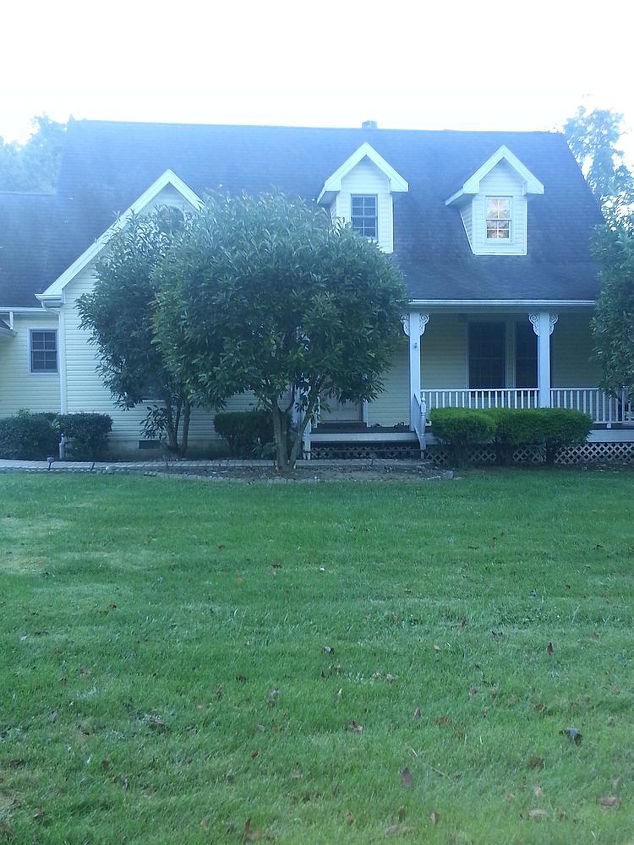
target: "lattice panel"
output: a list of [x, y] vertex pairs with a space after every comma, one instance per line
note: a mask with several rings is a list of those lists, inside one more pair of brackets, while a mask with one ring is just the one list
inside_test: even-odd
[[420, 449], [409, 444], [368, 444], [356, 443], [354, 444], [330, 444], [320, 445], [314, 444], [311, 449], [311, 459], [406, 459], [420, 459]]
[[589, 463], [634, 464], [634, 442], [590, 442], [577, 447], [568, 448], [561, 451], [556, 459], [556, 464], [569, 465]]

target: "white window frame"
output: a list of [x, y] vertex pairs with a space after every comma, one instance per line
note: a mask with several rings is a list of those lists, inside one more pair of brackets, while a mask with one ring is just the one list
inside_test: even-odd
[[[29, 328], [28, 333], [28, 367], [30, 375], [43, 376], [51, 375], [56, 377], [59, 373], [59, 353], [58, 330], [54, 328]], [[32, 336], [33, 332], [42, 333], [53, 333], [55, 336], [55, 343], [56, 365], [55, 370], [33, 369], [33, 359]]]
[[[379, 241], [379, 199], [377, 194], [371, 193], [355, 193], [350, 195], [350, 223], [354, 229], [353, 216], [353, 203], [354, 199], [363, 198], [361, 199], [369, 198], [373, 198], [375, 202], [375, 211], [376, 209], [375, 217], [376, 227], [374, 236], [360, 234], [372, 241], [377, 242]], [[367, 215], [361, 215], [365, 218]]]
[[[513, 197], [501, 195], [485, 195], [484, 213], [485, 243], [508, 244], [513, 244]], [[489, 218], [488, 213], [488, 205], [490, 201], [502, 201], [500, 200], [508, 201], [509, 207], [508, 227], [509, 234], [509, 238], [490, 238], [488, 234], [488, 220], [493, 218]], [[508, 218], [495, 218], [498, 221], [504, 221]]]

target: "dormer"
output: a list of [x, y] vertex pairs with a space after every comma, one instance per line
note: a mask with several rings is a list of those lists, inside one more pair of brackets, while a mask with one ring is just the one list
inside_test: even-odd
[[326, 180], [318, 198], [318, 203], [328, 208], [334, 223], [338, 219], [349, 223], [361, 234], [377, 242], [381, 249], [387, 253], [393, 252], [393, 193], [408, 191], [408, 184], [380, 154], [366, 141]]
[[502, 145], [482, 166], [471, 175], [459, 190], [446, 200], [446, 206], [456, 206], [460, 214], [472, 252], [476, 255], [527, 255], [527, 239], [528, 199], [529, 195], [544, 193], [544, 186], [506, 146]]

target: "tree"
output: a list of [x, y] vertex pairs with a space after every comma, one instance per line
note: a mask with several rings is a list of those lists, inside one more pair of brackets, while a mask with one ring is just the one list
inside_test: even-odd
[[161, 404], [149, 408], [145, 431], [152, 436], [166, 435], [169, 449], [183, 455], [187, 449], [191, 404], [183, 384], [165, 367], [161, 351], [154, 342], [153, 316], [156, 291], [152, 271], [181, 234], [186, 222], [178, 209], [163, 208], [147, 216], [134, 216], [111, 239], [96, 266], [97, 277], [93, 290], [81, 296], [77, 302], [82, 326], [90, 332], [89, 342], [97, 346], [100, 360], [97, 368], [120, 408], [131, 408], [148, 399], [157, 399]]
[[603, 369], [603, 385], [617, 396], [623, 388], [634, 400], [634, 221], [631, 216], [627, 222], [617, 227], [606, 224], [595, 240], [595, 253], [601, 264], [602, 287], [592, 324], [596, 356]]
[[[283, 472], [293, 467], [299, 455], [304, 431], [320, 402], [372, 399], [382, 390], [381, 374], [389, 364], [402, 331], [399, 318], [408, 305], [402, 277], [379, 247], [341, 225], [332, 226], [329, 216], [315, 205], [277, 195], [231, 197], [218, 193], [210, 196], [201, 214], [155, 272], [159, 293], [155, 321], [158, 343], [175, 378], [184, 379], [191, 394], [208, 405], [234, 392], [253, 391], [261, 406], [272, 414], [278, 468]], [[299, 424], [291, 433], [289, 415], [294, 406], [299, 412]]]
[[66, 125], [52, 121], [45, 115], [33, 118], [34, 131], [26, 143], [21, 145], [15, 142], [7, 143], [0, 138], [0, 190], [11, 191], [42, 192], [48, 193], [55, 190], [62, 154]]
[[623, 151], [617, 147], [622, 131], [623, 115], [607, 110], [597, 109], [588, 113], [584, 107], [579, 107], [574, 117], [568, 119], [564, 127], [565, 136], [571, 149], [584, 173], [585, 177], [595, 196], [600, 203], [607, 221], [617, 222], [630, 211], [634, 200], [634, 180], [632, 174], [625, 163]]

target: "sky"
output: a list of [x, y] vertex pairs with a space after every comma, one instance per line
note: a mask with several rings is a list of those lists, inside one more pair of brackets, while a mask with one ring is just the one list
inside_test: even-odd
[[6, 140], [26, 140], [33, 116], [45, 113], [59, 122], [74, 118], [147, 121], [328, 126], [356, 126], [371, 118], [384, 128], [519, 130], [559, 130], [578, 107], [611, 109], [623, 113], [626, 132], [621, 144], [634, 166], [634, 90], [631, 67], [634, 8], [633, 0], [612, 0], [601, 5], [580, 0], [534, 0], [530, 3], [464, 2], [321, 0], [216, 1], [110, 0], [107, 4], [70, 0], [23, 0], [3, 10], [0, 38], [0, 135]]

